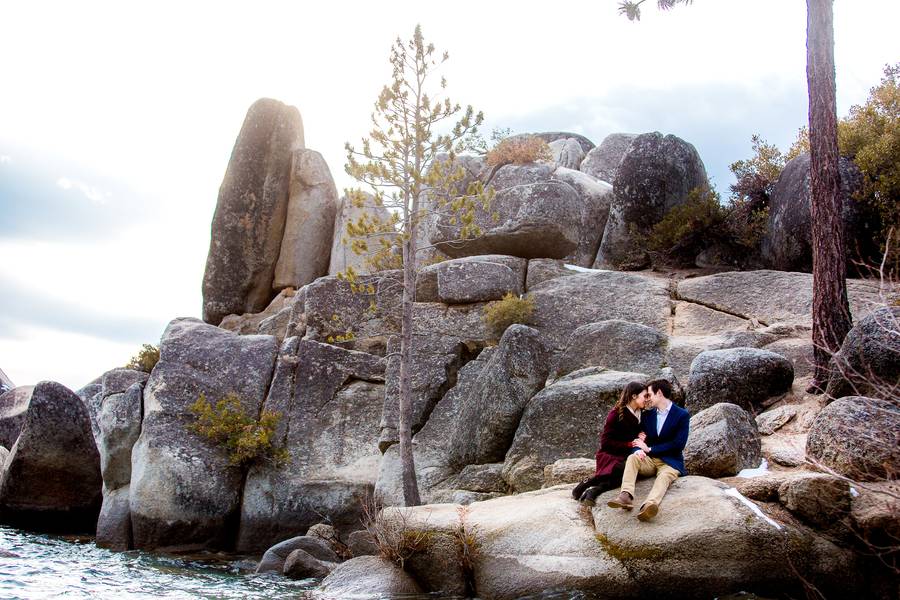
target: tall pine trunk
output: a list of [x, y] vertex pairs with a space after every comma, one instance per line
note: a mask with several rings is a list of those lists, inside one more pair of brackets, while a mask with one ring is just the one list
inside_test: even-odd
[[418, 192], [413, 193], [412, 207], [407, 213], [407, 230], [409, 237], [403, 244], [403, 291], [402, 296], [399, 418], [398, 427], [404, 506], [416, 506], [422, 504], [418, 488], [412, 448], [412, 418], [411, 381], [413, 324], [413, 304], [415, 300], [417, 218], [418, 214]]
[[809, 102], [810, 171], [810, 199], [813, 263], [813, 310], [814, 378], [809, 391], [821, 392], [827, 382], [829, 360], [832, 353], [838, 350], [851, 325], [846, 283], [846, 262], [841, 200], [838, 150], [834, 53], [833, 0], [807, 0], [807, 71]]

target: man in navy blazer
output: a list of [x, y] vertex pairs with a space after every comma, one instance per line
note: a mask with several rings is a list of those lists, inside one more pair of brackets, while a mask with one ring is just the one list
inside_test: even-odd
[[648, 385], [651, 410], [642, 413], [641, 426], [646, 435], [646, 440], [634, 440], [635, 451], [627, 457], [620, 494], [608, 503], [609, 507], [631, 510], [633, 506], [635, 483], [638, 475], [647, 477], [656, 474], [656, 479], [651, 491], [642, 505], [637, 515], [639, 520], [646, 521], [654, 517], [658, 512], [660, 503], [672, 482], [685, 473], [683, 451], [688, 438], [690, 417], [689, 413], [671, 401], [672, 388], [668, 380], [652, 380]]

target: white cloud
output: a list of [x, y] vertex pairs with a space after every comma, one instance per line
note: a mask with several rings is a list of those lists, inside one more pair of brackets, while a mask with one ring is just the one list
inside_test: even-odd
[[75, 189], [79, 191], [89, 200], [94, 204], [103, 205], [107, 204], [112, 195], [110, 192], [105, 192], [96, 187], [79, 180], [74, 180], [67, 177], [60, 177], [55, 184], [62, 189], [67, 190]]
[[0, 156], [0, 164], [10, 164], [12, 161], [12, 157], [8, 155], [4, 154]]

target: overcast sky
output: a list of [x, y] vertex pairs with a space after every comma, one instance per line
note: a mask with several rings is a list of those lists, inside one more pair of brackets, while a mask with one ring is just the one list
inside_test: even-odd
[[[806, 120], [805, 3], [801, 0], [697, 0], [690, 6], [659, 14], [650, 0], [639, 25], [617, 15], [617, 0], [542, 2], [283, 2], [52, 2], [0, 0], [0, 366], [18, 386], [52, 378], [76, 389], [111, 368], [122, 365], [145, 342], [157, 343], [167, 322], [177, 316], [200, 316], [202, 277], [218, 188], [247, 107], [259, 97], [273, 97], [301, 109], [308, 146], [323, 153], [340, 189], [351, 184], [344, 172], [343, 142], [365, 135], [373, 101], [390, 74], [387, 58], [391, 42], [422, 24], [425, 37], [451, 53], [446, 69], [451, 98], [485, 111], [487, 129], [509, 126], [514, 132], [567, 130], [584, 134], [598, 144], [608, 133], [658, 131], [677, 135], [696, 145], [718, 190], [725, 196], [731, 180], [727, 164], [748, 156], [754, 131], [785, 148]], [[864, 100], [887, 63], [900, 61], [900, 3], [895, 0], [836, 0], [835, 12], [838, 113]]]

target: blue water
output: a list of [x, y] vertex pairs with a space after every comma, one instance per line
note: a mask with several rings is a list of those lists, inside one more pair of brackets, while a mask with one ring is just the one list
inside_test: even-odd
[[132, 599], [152, 597], [170, 599], [188, 599], [203, 598], [252, 600], [256, 599], [303, 598], [316, 582], [312, 580], [294, 581], [275, 574], [253, 575], [254, 562], [211, 554], [189, 559], [139, 552], [115, 552], [96, 547], [92, 541], [33, 534], [0, 526], [0, 599], [48, 599], [53, 598]]

